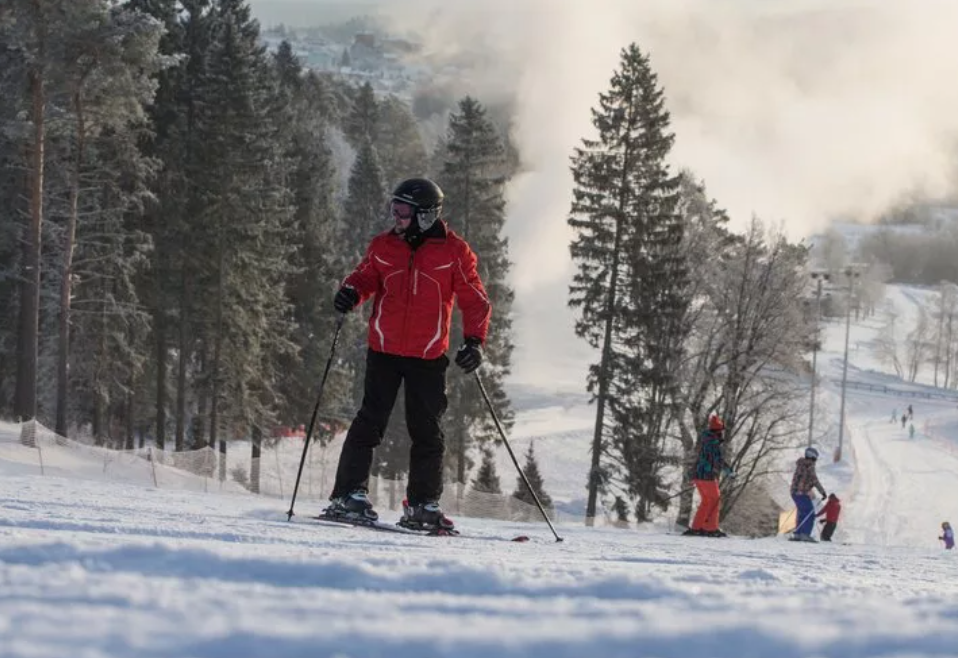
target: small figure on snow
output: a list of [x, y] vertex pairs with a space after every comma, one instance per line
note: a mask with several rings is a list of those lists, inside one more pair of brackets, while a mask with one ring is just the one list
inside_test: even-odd
[[824, 500], [827, 493], [816, 475], [816, 464], [819, 454], [818, 450], [813, 447], [807, 447], [803, 457], [796, 460], [796, 466], [791, 485], [791, 494], [797, 508], [797, 524], [793, 536], [793, 540], [815, 542], [811, 535], [814, 525], [815, 508], [809, 493], [816, 488]]
[[890, 422], [893, 423], [897, 422], [898, 418], [897, 408], [893, 408], [891, 416]]
[[911, 404], [909, 404], [907, 408], [907, 413], [909, 420], [913, 419], [913, 409]]
[[438, 185], [429, 179], [408, 179], [394, 189], [388, 209], [395, 226], [373, 238], [361, 263], [345, 279], [335, 297], [334, 308], [341, 314], [374, 297], [374, 311], [369, 319], [368, 346], [362, 404], [347, 433], [338, 465], [335, 483], [325, 515], [350, 520], [378, 520], [378, 516], [366, 494], [374, 450], [381, 442], [400, 387], [404, 383], [406, 419], [412, 444], [404, 514], [399, 523], [406, 528], [451, 531], [454, 525], [438, 505], [443, 488], [444, 438], [440, 423], [447, 405], [446, 390], [447, 351], [454, 300], [462, 313], [463, 340], [454, 361], [467, 374], [479, 368], [491, 314], [491, 304], [477, 272], [477, 257], [464, 239], [452, 231], [441, 218], [444, 196]]
[[910, 439], [914, 439], [916, 430], [913, 423], [912, 422], [909, 426], [908, 430]]
[[907, 421], [908, 418], [906, 413], [903, 413], [901, 417], [902, 430], [906, 427]]
[[820, 537], [821, 541], [831, 541], [831, 538], [836, 528], [841, 511], [841, 503], [838, 497], [833, 493], [829, 495], [826, 503], [816, 516], [826, 516], [819, 522], [823, 524]]
[[942, 535], [938, 537], [939, 540], [944, 542], [944, 546], [946, 550], [950, 550], [954, 548], [955, 543], [954, 532], [949, 522], [946, 521], [941, 523], [942, 531]]
[[708, 419], [708, 426], [699, 439], [696, 461], [692, 469], [691, 478], [700, 496], [700, 503], [691, 525], [683, 534], [714, 537], [725, 537], [726, 535], [719, 527], [719, 520], [721, 501], [720, 490], [718, 481], [720, 473], [730, 477], [735, 477], [734, 471], [726, 463], [723, 451], [725, 425], [721, 418], [714, 414]]

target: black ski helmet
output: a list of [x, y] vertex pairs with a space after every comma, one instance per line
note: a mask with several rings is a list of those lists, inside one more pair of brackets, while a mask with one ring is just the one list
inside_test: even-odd
[[426, 232], [441, 216], [444, 197], [443, 193], [439, 186], [431, 180], [423, 178], [412, 178], [404, 181], [397, 186], [392, 194], [392, 199], [409, 204], [415, 208], [417, 224], [420, 232]]

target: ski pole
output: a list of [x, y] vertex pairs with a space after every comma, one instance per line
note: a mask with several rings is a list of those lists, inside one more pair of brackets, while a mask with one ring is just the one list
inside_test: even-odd
[[304, 445], [299, 465], [290, 507], [287, 520], [289, 521], [294, 514], [294, 507], [300, 481], [313, 431], [320, 407], [323, 391], [334, 356], [339, 336], [345, 317], [345, 312], [338, 319], [336, 325], [329, 357], [326, 363], [315, 405], [304, 441]]
[[802, 519], [800, 523], [797, 524], [795, 530], [792, 532], [795, 532], [804, 525], [804, 524], [808, 519], [813, 517], [817, 512], [816, 507], [814, 501], [812, 501], [812, 510]]
[[662, 500], [665, 501], [671, 500], [684, 494], [695, 490], [695, 486], [693, 484], [692, 486], [680, 490], [676, 493], [671, 495]]
[[556, 543], [564, 541], [557, 533], [551, 521], [548, 517], [535, 491], [520, 466], [497, 416], [480, 377], [478, 372], [475, 372], [475, 378], [482, 396], [483, 397], [500, 436], [508, 451], [510, 457], [524, 483], [531, 495], [535, 503], [556, 539]]

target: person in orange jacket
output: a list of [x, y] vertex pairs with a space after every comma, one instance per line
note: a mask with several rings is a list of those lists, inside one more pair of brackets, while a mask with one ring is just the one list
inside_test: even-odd
[[826, 504], [816, 515], [826, 517], [819, 522], [824, 524], [820, 537], [821, 541], [831, 541], [831, 538], [836, 528], [841, 511], [841, 503], [838, 497], [833, 493], [829, 494]]
[[700, 504], [691, 525], [682, 535], [717, 537], [725, 537], [726, 533], [719, 528], [721, 497], [719, 483], [720, 473], [730, 477], [735, 477], [734, 471], [726, 462], [723, 449], [725, 425], [721, 418], [713, 414], [708, 421], [708, 426], [701, 436], [698, 445], [698, 458], [691, 471], [691, 478], [700, 495]]

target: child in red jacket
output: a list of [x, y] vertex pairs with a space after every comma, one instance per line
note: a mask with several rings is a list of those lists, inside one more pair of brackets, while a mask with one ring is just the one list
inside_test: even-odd
[[829, 495], [826, 503], [816, 516], [826, 516], [819, 522], [824, 524], [820, 537], [821, 541], [830, 541], [836, 527], [841, 511], [841, 506], [840, 499], [833, 493]]

